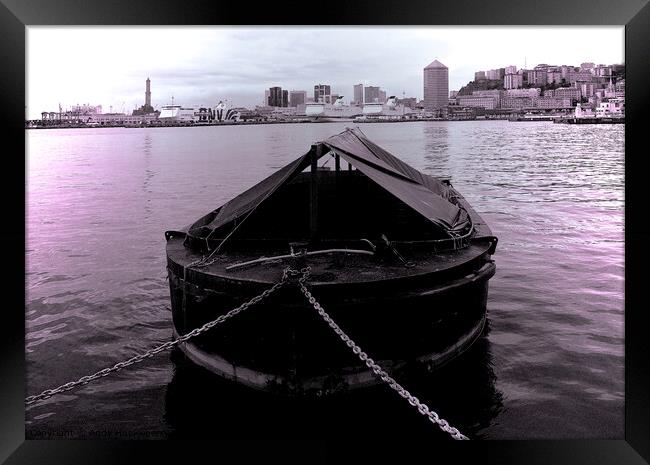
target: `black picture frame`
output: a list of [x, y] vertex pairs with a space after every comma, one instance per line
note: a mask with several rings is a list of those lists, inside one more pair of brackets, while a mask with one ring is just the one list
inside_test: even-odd
[[[445, 4], [429, 1], [368, 0], [351, 2], [335, 1], [326, 3], [328, 15], [321, 14], [323, 3], [277, 2], [270, 4], [197, 0], [190, 2], [167, 0], [0, 0], [0, 95], [1, 105], [0, 121], [6, 135], [3, 141], [3, 226], [0, 230], [4, 253], [2, 332], [0, 339], [0, 460], [7, 464], [194, 463], [203, 455], [213, 461], [271, 463], [367, 462], [375, 458], [395, 458], [405, 464], [422, 454], [432, 461], [450, 453], [454, 463], [481, 462], [504, 464], [638, 465], [650, 462], [650, 339], [647, 335], [646, 270], [649, 260], [650, 230], [643, 219], [650, 211], [646, 204], [649, 197], [642, 179], [648, 172], [648, 152], [644, 138], [648, 127], [650, 76], [650, 5], [647, 0], [606, 1], [600, 0], [525, 2], [456, 0]], [[25, 27], [32, 25], [156, 25], [348, 24], [353, 25], [625, 25], [626, 92], [629, 96], [626, 107], [625, 210], [625, 438], [618, 440], [493, 441], [449, 442], [424, 444], [418, 441], [401, 443], [363, 437], [363, 432], [345, 444], [318, 437], [311, 441], [208, 441], [184, 442], [156, 441], [26, 441], [24, 426], [25, 370], [24, 337], [24, 283], [25, 255], [19, 244], [25, 244], [25, 159], [18, 156], [25, 151]]]

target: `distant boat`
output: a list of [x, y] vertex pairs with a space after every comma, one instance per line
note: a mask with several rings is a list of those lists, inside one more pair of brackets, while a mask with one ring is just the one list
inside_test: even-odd
[[[415, 363], [434, 369], [464, 352], [482, 333], [486, 319], [488, 280], [495, 274], [494, 253], [498, 242], [487, 225], [450, 182], [421, 173], [369, 140], [359, 129], [348, 129], [311, 146], [310, 150], [251, 188], [182, 229], [165, 232], [174, 334], [182, 335], [244, 303], [280, 281], [284, 268], [312, 267], [307, 283], [312, 293], [341, 328], [391, 374]], [[327, 326], [294, 284], [286, 287], [218, 327], [179, 345], [190, 360], [225, 378], [253, 388], [292, 395], [322, 395], [373, 385], [379, 380]], [[207, 267], [187, 266], [208, 255], [214, 259]], [[317, 166], [325, 158], [335, 166], [329, 170]]]
[[236, 122], [240, 121], [240, 115], [239, 111], [233, 108], [229, 108], [223, 101], [219, 101], [219, 102], [212, 112], [213, 119], [218, 122]]
[[197, 109], [184, 107], [180, 105], [166, 105], [161, 108], [161, 112], [158, 118], [161, 122], [185, 122], [189, 123], [194, 121], [194, 114]]
[[184, 107], [180, 105], [166, 105], [161, 108], [161, 112], [158, 118], [160, 122], [164, 123], [181, 124], [208, 124], [216, 122], [238, 122], [240, 119], [240, 114], [238, 110], [228, 107], [223, 101], [219, 101], [217, 105], [213, 108], [209, 108], [203, 107], [199, 108], [189, 107]]
[[321, 102], [309, 102], [305, 104], [305, 115], [310, 118], [313, 122], [351, 122], [355, 116], [359, 116], [362, 112], [361, 108], [357, 106], [345, 105], [343, 101], [343, 96], [339, 96], [333, 104], [329, 104]]
[[363, 107], [363, 114], [355, 119], [355, 121], [361, 121], [375, 118], [392, 119], [400, 119], [416, 113], [416, 111], [410, 108], [400, 104], [398, 104], [396, 96], [390, 96], [385, 103], [375, 102], [366, 103]]

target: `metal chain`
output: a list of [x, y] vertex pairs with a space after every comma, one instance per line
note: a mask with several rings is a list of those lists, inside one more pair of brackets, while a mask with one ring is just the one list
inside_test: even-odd
[[[301, 290], [310, 303], [318, 313], [340, 338], [358, 357], [362, 361], [372, 370], [374, 374], [387, 384], [401, 396], [407, 400], [411, 406], [416, 407], [419, 413], [427, 417], [432, 422], [438, 425], [440, 429], [450, 434], [453, 439], [458, 440], [468, 440], [469, 438], [462, 434], [459, 430], [452, 426], [445, 420], [440, 418], [436, 412], [432, 410], [425, 404], [394, 380], [388, 373], [362, 350], [336, 323], [316, 300], [304, 284], [307, 278], [307, 273], [303, 273], [303, 275], [298, 281]], [[309, 272], [309, 267], [302, 269]]]
[[[162, 344], [146, 352], [92, 374], [54, 388], [46, 390], [37, 395], [29, 396], [25, 399], [25, 404], [28, 405], [85, 384], [142, 361], [201, 334], [217, 325], [222, 323], [253, 305], [260, 302], [285, 284], [290, 277], [301, 276], [298, 280], [299, 287], [312, 306], [341, 339], [373, 372], [378, 377], [404, 398], [423, 415], [457, 440], [465, 440], [469, 439], [449, 424], [446, 420], [439, 418], [436, 412], [432, 410], [398, 383], [357, 345], [333, 320], [316, 300], [304, 284], [311, 270], [309, 266], [297, 271], [287, 267], [284, 271], [281, 280], [257, 296], [234, 309], [174, 340]], [[197, 265], [200, 260], [189, 265]]]
[[232, 310], [176, 339], [162, 344], [142, 354], [139, 354], [125, 361], [120, 362], [109, 368], [106, 368], [91, 375], [84, 376], [77, 380], [62, 385], [52, 389], [48, 389], [37, 395], [28, 396], [25, 400], [26, 405], [49, 398], [57, 394], [68, 391], [78, 386], [87, 384], [92, 381], [106, 376], [112, 373], [151, 357], [163, 351], [171, 348], [196, 336], [229, 319], [253, 305], [264, 299], [281, 287], [288, 281], [289, 277], [300, 275], [302, 272], [306, 278], [307, 269], [299, 272], [288, 268], [283, 271], [282, 279], [259, 295], [246, 302], [240, 306]]

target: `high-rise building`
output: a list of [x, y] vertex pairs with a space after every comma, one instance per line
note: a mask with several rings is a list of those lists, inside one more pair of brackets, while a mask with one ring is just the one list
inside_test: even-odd
[[568, 77], [568, 73], [574, 71], [574, 68], [566, 65], [562, 65], [560, 68], [561, 76], [561, 78], [566, 79], [567, 83], [569, 81]]
[[330, 85], [319, 84], [314, 86], [314, 102], [331, 103], [331, 89]]
[[555, 83], [559, 84], [562, 80], [562, 74], [560, 70], [556, 71], [548, 71], [547, 74], [547, 84]]
[[612, 69], [610, 66], [598, 65], [593, 71], [596, 76], [601, 76], [608, 77], [612, 75]]
[[301, 104], [305, 104], [307, 100], [307, 92], [305, 91], [290, 91], [289, 94], [289, 106], [292, 107], [296, 107]]
[[504, 69], [504, 75], [507, 74], [516, 74], [517, 72], [517, 67], [513, 65], [509, 66]]
[[378, 93], [379, 95], [379, 97], [378, 98], [380, 103], [386, 103], [386, 93], [385, 91], [380, 89]]
[[474, 79], [475, 81], [484, 80], [486, 79], [486, 75], [485, 71], [476, 71], [475, 74]]
[[504, 89], [517, 89], [523, 87], [523, 74], [516, 73], [518, 74], [506, 74], [504, 78]]
[[351, 102], [355, 105], [359, 105], [363, 104], [364, 100], [363, 99], [363, 84], [358, 84], [353, 86], [353, 102]]
[[621, 80], [617, 80], [615, 84], [615, 91], [620, 92], [625, 92], [625, 79], [619, 79]]
[[287, 90], [283, 90], [282, 93], [282, 107], [288, 107], [289, 103], [289, 97], [288, 92]]
[[586, 82], [576, 82], [576, 88], [579, 88], [581, 91], [581, 96], [588, 97], [590, 97], [594, 95], [596, 88], [595, 84], [594, 83]]
[[264, 97], [263, 106], [268, 106], [269, 104], [270, 91], [267, 89], [266, 91], [265, 89]]
[[570, 82], [582, 81], [585, 82], [591, 82], [593, 76], [590, 70], [580, 70], [580, 71], [573, 73], [570, 77]]
[[269, 96], [268, 105], [275, 107], [282, 107], [287, 106], [288, 95], [288, 91], [283, 91], [281, 87], [275, 87], [269, 88]]
[[532, 86], [533, 85], [547, 85], [547, 71], [544, 69], [535, 69], [526, 71], [527, 79], [527, 83]]
[[364, 89], [364, 102], [367, 103], [372, 103], [379, 102], [380, 94], [379, 95], [380, 89], [380, 88], [376, 86], [366, 86]]
[[505, 72], [505, 68], [499, 68], [497, 69], [492, 69], [485, 72], [485, 75], [488, 80], [499, 80], [503, 79]]
[[448, 104], [449, 86], [449, 81], [448, 68], [437, 60], [435, 60], [423, 69], [424, 107], [428, 110], [437, 110], [446, 108]]

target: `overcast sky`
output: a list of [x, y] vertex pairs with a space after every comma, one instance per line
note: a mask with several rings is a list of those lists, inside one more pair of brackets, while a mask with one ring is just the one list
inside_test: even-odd
[[143, 104], [145, 79], [151, 77], [152, 103], [155, 108], [171, 103], [172, 94], [176, 103], [188, 106], [214, 106], [220, 99], [228, 99], [233, 105], [251, 107], [262, 102], [265, 89], [275, 85], [290, 90], [305, 90], [312, 94], [315, 83], [331, 84], [333, 92], [351, 98], [353, 84], [378, 85], [392, 95], [422, 98], [423, 67], [436, 59], [449, 67], [449, 90], [457, 90], [472, 79], [475, 71], [509, 66], [532, 67], [540, 63], [578, 65], [583, 62], [611, 64], [624, 62], [624, 31], [623, 27], [417, 27], [113, 27], [31, 27], [27, 27], [27, 109], [29, 119], [40, 118], [40, 111], [56, 111], [60, 102], [64, 109], [76, 104], [103, 105], [103, 111], [128, 112]]

